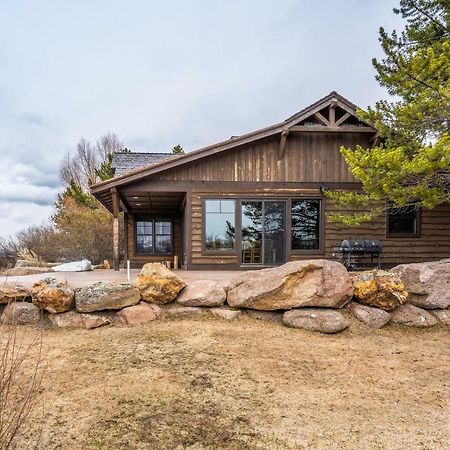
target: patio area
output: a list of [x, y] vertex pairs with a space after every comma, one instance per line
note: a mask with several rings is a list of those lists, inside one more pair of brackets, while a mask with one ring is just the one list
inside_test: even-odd
[[[97, 282], [118, 282], [127, 280], [127, 274], [126, 270], [122, 269], [118, 272], [111, 270], [105, 270], [100, 269], [87, 272], [52, 272], [21, 276], [12, 276], [8, 277], [0, 276], [0, 287], [4, 284], [18, 284], [28, 288], [32, 287], [34, 283], [44, 278], [51, 276], [60, 279], [65, 279], [73, 289], [75, 289], [91, 285]], [[237, 271], [221, 271], [217, 270], [205, 271], [196, 271], [174, 270], [175, 273], [188, 284], [194, 281], [207, 279], [216, 281], [225, 284], [236, 275], [243, 272]], [[135, 280], [141, 269], [131, 269], [131, 281]]]

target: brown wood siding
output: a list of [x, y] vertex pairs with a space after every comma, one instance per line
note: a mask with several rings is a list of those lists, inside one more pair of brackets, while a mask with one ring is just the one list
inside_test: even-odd
[[180, 181], [224, 181], [247, 182], [354, 182], [354, 177], [349, 171], [340, 153], [340, 146], [354, 147], [358, 144], [369, 147], [368, 136], [364, 133], [302, 133], [290, 135], [287, 140], [285, 154], [282, 160], [278, 160], [279, 137], [239, 147], [226, 153], [206, 158], [182, 167], [169, 170], [163, 173], [152, 176], [152, 180], [165, 181], [169, 180]]
[[[343, 239], [368, 238], [381, 240], [383, 245], [382, 264], [393, 265], [403, 263], [436, 260], [450, 257], [450, 204], [441, 205], [431, 210], [422, 210], [421, 216], [420, 236], [411, 238], [391, 237], [386, 237], [385, 217], [380, 217], [369, 223], [363, 224], [358, 227], [350, 227], [334, 223], [327, 219], [326, 214], [338, 211], [329, 200], [324, 200], [325, 211], [324, 240], [324, 252], [300, 253], [292, 252], [290, 260], [333, 258], [333, 249], [339, 246]], [[231, 266], [236, 267], [240, 263], [238, 255], [215, 255], [202, 253], [203, 233], [203, 198], [216, 195], [221, 198], [245, 197], [252, 198], [315, 198], [320, 196], [320, 190], [311, 190], [295, 189], [271, 191], [267, 191], [261, 188], [243, 191], [238, 189], [218, 195], [213, 190], [195, 191], [192, 195], [192, 265], [217, 265], [217, 268]]]
[[[170, 260], [173, 265], [173, 255], [138, 255], [135, 251], [135, 235], [134, 216], [128, 213], [127, 222], [127, 236], [128, 256], [132, 268], [141, 268], [145, 263], [152, 262], [162, 262]], [[181, 223], [179, 218], [173, 218], [174, 228], [173, 234], [174, 244], [174, 255], [178, 255], [180, 265], [181, 259]]]
[[[432, 209], [422, 209], [421, 214], [420, 236], [416, 237], [386, 237], [386, 222], [385, 217], [379, 217], [371, 222], [352, 228], [326, 221], [325, 230], [325, 248], [327, 257], [332, 257], [333, 247], [339, 246], [343, 239], [368, 237], [381, 240], [383, 246], [382, 263], [389, 265], [404, 263], [437, 260], [450, 257], [450, 204], [444, 204]], [[327, 212], [337, 211], [331, 202], [327, 201], [326, 208]]]

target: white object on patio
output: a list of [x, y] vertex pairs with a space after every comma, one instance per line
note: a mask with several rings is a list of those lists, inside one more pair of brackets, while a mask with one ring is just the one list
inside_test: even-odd
[[89, 271], [93, 270], [91, 262], [88, 260], [80, 260], [82, 261], [78, 261], [66, 263], [56, 266], [55, 266], [51, 269], [56, 272], [78, 272]]

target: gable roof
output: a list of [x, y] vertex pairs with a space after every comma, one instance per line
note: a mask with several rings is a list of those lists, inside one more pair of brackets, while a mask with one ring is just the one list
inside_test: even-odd
[[111, 165], [113, 171], [114, 177], [122, 176], [132, 171], [161, 162], [165, 160], [176, 158], [178, 155], [167, 153], [153, 153], [131, 152], [114, 152]]
[[[335, 91], [334, 91], [322, 98], [291, 116], [283, 121], [275, 124], [240, 136], [233, 136], [230, 139], [195, 150], [179, 156], [179, 157], [166, 160], [133, 170], [121, 176], [95, 184], [90, 188], [93, 194], [99, 193], [114, 187], [128, 184], [150, 175], [157, 173], [213, 155], [233, 148], [287, 131], [307, 118], [332, 104], [336, 104], [350, 115], [356, 117], [358, 107], [347, 99]], [[375, 133], [378, 131], [370, 124], [362, 122], [369, 131]], [[331, 131], [346, 131], [342, 129], [335, 128]], [[311, 131], [311, 129], [305, 127], [305, 131]], [[297, 132], [299, 127], [295, 127]]]

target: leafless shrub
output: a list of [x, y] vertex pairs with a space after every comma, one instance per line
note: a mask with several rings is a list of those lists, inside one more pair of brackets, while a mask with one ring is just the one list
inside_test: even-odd
[[31, 415], [38, 407], [38, 394], [41, 387], [45, 368], [42, 362], [42, 334], [37, 334], [29, 343], [25, 340], [23, 335], [19, 335], [18, 326], [12, 326], [0, 348], [0, 450], [14, 449], [39, 448], [40, 429], [36, 431], [36, 423], [33, 419], [33, 439], [30, 433], [32, 421]]
[[73, 155], [67, 154], [61, 162], [59, 174], [62, 182], [67, 186], [74, 184], [80, 187], [83, 191], [88, 192], [89, 186], [99, 181], [97, 171], [103, 161], [105, 161], [109, 155], [122, 149], [123, 144], [115, 133], [108, 133], [99, 139], [95, 145], [93, 145], [85, 139], [81, 138]]

